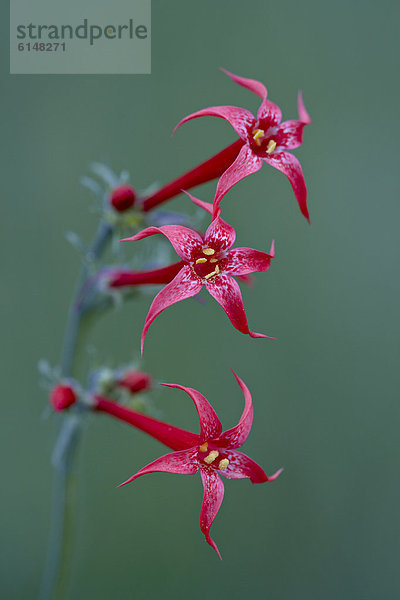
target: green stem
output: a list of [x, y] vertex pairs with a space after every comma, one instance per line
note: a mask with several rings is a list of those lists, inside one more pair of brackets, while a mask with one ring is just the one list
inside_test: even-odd
[[[55, 469], [51, 524], [48, 551], [40, 595], [40, 600], [61, 600], [65, 593], [71, 547], [74, 527], [75, 481], [75, 467], [77, 450], [81, 432], [81, 414], [76, 412], [70, 415], [60, 415], [61, 421], [53, 455], [53, 462]], [[102, 221], [81, 269], [73, 299], [69, 311], [62, 350], [61, 367], [62, 377], [67, 378], [74, 374], [76, 356], [82, 332], [83, 318], [85, 314], [84, 308], [78, 302], [82, 289], [89, 277], [88, 262], [98, 260], [112, 234], [112, 226], [106, 222]]]

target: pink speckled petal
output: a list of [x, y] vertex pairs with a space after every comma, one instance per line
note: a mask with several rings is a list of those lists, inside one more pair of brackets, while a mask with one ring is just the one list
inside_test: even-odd
[[253, 411], [252, 398], [249, 390], [241, 378], [233, 371], [234, 376], [244, 395], [245, 401], [245, 406], [241, 417], [238, 424], [234, 427], [226, 431], [220, 436], [219, 440], [223, 445], [224, 447], [234, 449], [239, 447], [244, 444], [251, 430], [253, 419]]
[[120, 241], [137, 241], [153, 235], [160, 234], [166, 236], [173, 246], [180, 258], [186, 261], [190, 260], [193, 251], [201, 249], [203, 242], [202, 237], [195, 231], [183, 226], [177, 225], [167, 225], [160, 227], [149, 227], [141, 231], [132, 237], [126, 238]]
[[264, 127], [279, 125], [282, 117], [281, 109], [275, 104], [269, 100], [265, 99], [261, 104], [258, 110], [257, 115], [257, 119], [265, 121], [263, 122]]
[[141, 338], [141, 352], [143, 352], [144, 341], [148, 330], [151, 324], [158, 315], [168, 307], [173, 304], [195, 295], [199, 293], [202, 287], [202, 283], [193, 273], [190, 267], [185, 265], [171, 282], [160, 291], [154, 299], [152, 303], [146, 318]]
[[280, 124], [277, 131], [276, 138], [279, 149], [294, 149], [300, 146], [303, 142], [303, 130], [305, 126], [305, 123], [295, 120], [290, 120], [284, 122]]
[[226, 469], [219, 471], [221, 475], [229, 479], [236, 479], [249, 478], [253, 484], [266, 482], [269, 481], [274, 481], [284, 469], [279, 470], [271, 476], [267, 476], [266, 474], [259, 464], [246, 455], [236, 450], [229, 450], [223, 453], [229, 461], [229, 464]]
[[221, 217], [215, 217], [211, 224], [209, 226], [205, 234], [205, 243], [212, 246], [215, 249], [222, 252], [230, 250], [235, 241], [236, 235], [235, 229], [224, 221]]
[[270, 268], [271, 260], [275, 256], [274, 251], [274, 245], [273, 243], [269, 254], [251, 248], [239, 247], [232, 249], [228, 254], [227, 259], [227, 263], [225, 267], [225, 273], [234, 276], [242, 276], [250, 273], [266, 271]]
[[258, 171], [263, 166], [263, 159], [256, 155], [246, 143], [241, 149], [234, 163], [223, 173], [218, 182], [214, 203], [214, 217], [217, 216], [220, 202], [227, 192], [236, 184], [244, 178]]
[[200, 527], [205, 536], [208, 543], [216, 552], [221, 560], [221, 555], [216, 544], [209, 534], [209, 531], [222, 503], [224, 492], [224, 485], [218, 474], [212, 468], [202, 467], [200, 469], [204, 491], [200, 517]]
[[201, 429], [201, 441], [203, 442], [212, 438], [219, 436], [222, 430], [222, 427], [218, 417], [208, 400], [200, 393], [194, 389], [175, 384], [162, 383], [161, 385], [185, 391], [193, 401], [196, 407], [199, 417]]
[[251, 112], [246, 109], [234, 106], [215, 106], [203, 109], [189, 115], [180, 121], [173, 131], [173, 133], [183, 124], [195, 118], [206, 116], [213, 116], [222, 118], [228, 121], [242, 140], [246, 142], [249, 130], [253, 127], [255, 122], [255, 118]]
[[195, 474], [199, 468], [197, 457], [198, 448], [196, 447], [164, 455], [146, 466], [140, 470], [134, 475], [118, 486], [119, 487], [123, 486], [133, 481], [142, 475], [157, 472], [175, 473], [184, 474]]
[[223, 68], [220, 69], [231, 78], [234, 82], [251, 91], [261, 98], [263, 100], [267, 98], [267, 89], [264, 84], [256, 80], [247, 78], [241, 77], [230, 72]]
[[301, 166], [297, 158], [289, 152], [280, 152], [275, 155], [274, 153], [270, 158], [264, 158], [263, 160], [272, 166], [276, 168], [285, 174], [289, 180], [299, 205], [301, 212], [305, 218], [309, 221], [309, 214], [307, 206], [307, 190]]
[[268, 336], [259, 333], [251, 332], [248, 327], [247, 320], [240, 290], [238, 283], [228, 275], [222, 274], [216, 276], [205, 283], [207, 290], [222, 307], [230, 320], [233, 326], [241, 332], [249, 335], [253, 338], [267, 338]]
[[298, 93], [298, 112], [299, 118], [304, 124], [308, 125], [312, 123], [312, 121], [306, 109], [303, 100], [302, 93], [300, 90]]

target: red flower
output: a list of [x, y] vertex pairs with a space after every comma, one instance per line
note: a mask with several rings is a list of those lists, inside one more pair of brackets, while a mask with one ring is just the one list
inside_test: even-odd
[[223, 173], [218, 182], [214, 205], [216, 211], [223, 196], [237, 183], [245, 177], [259, 170], [265, 162], [281, 171], [288, 177], [298, 202], [302, 214], [309, 220], [309, 215], [307, 207], [307, 191], [300, 163], [295, 156], [286, 151], [294, 149], [302, 144], [303, 129], [305, 125], [310, 124], [311, 120], [303, 103], [301, 91], [298, 96], [298, 106], [299, 120], [292, 120], [281, 123], [281, 111], [279, 107], [267, 99], [267, 89], [263, 84], [255, 80], [240, 77], [221, 69], [237, 83], [253, 92], [261, 98], [262, 102], [255, 118], [252, 113], [245, 109], [233, 106], [217, 106], [204, 109], [187, 116], [177, 125], [174, 131], [182, 124], [194, 118], [202, 116], [214, 116], [222, 118], [229, 122], [244, 143], [236, 159], [227, 170]]
[[[150, 325], [158, 315], [170, 305], [198, 294], [204, 284], [208, 291], [223, 308], [235, 328], [253, 338], [268, 337], [262, 334], [251, 332], [248, 327], [239, 285], [232, 276], [243, 276], [253, 272], [268, 270], [274, 254], [273, 243], [269, 254], [245, 247], [231, 249], [236, 237], [235, 229], [217, 216], [209, 226], [204, 236], [186, 227], [170, 225], [159, 227], [148, 227], [134, 236], [123, 241], [136, 241], [159, 233], [167, 237], [184, 264], [172, 281], [161, 290], [155, 298], [146, 317], [141, 340], [142, 353], [145, 338]], [[207, 205], [189, 195], [196, 202], [205, 206]]]
[[110, 198], [110, 202], [114, 209], [118, 212], [123, 212], [131, 208], [134, 204], [136, 197], [136, 193], [131, 186], [127, 185], [121, 185], [113, 190]]
[[245, 396], [245, 408], [237, 426], [222, 433], [221, 424], [214, 410], [205, 397], [196, 390], [175, 384], [161, 384], [185, 391], [194, 401], [199, 417], [201, 429], [200, 435], [184, 430], [120, 406], [104, 398], [98, 397], [94, 398], [94, 410], [106, 412], [135, 426], [149, 434], [175, 451], [159, 458], [140, 470], [121, 485], [126, 485], [144, 474], [158, 472], [165, 472], [187, 474], [195, 474], [199, 469], [202, 478], [204, 493], [200, 517], [200, 527], [208, 542], [221, 558], [218, 548], [210, 536], [209, 531], [223, 500], [224, 488], [220, 475], [230, 479], [249, 478], [252, 484], [275, 480], [281, 472], [282, 468], [269, 478], [257, 463], [236, 449], [243, 445], [250, 432], [253, 419], [253, 408], [251, 394], [242, 380], [234, 373], [236, 379]]

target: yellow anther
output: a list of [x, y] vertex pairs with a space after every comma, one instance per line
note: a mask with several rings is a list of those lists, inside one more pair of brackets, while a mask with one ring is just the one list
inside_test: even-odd
[[199, 451], [202, 452], [207, 452], [208, 448], [208, 442], [204, 442], [199, 448]]
[[206, 256], [211, 256], [215, 254], [215, 250], [211, 248], [207, 247], [202, 250], [203, 254], [208, 255]]
[[211, 258], [210, 261], [210, 263], [214, 263], [218, 262], [218, 259], [214, 258]]
[[210, 465], [214, 460], [218, 457], [219, 453], [217, 450], [213, 450], [204, 458], [204, 462], [205, 462]]
[[216, 265], [216, 269], [218, 269], [218, 271], [216, 270], [215, 270], [212, 272], [206, 275], [205, 274], [205, 279], [207, 279], [211, 278], [211, 277], [219, 272], [219, 267], [217, 266]]
[[268, 154], [272, 154], [272, 153], [275, 149], [277, 145], [277, 144], [275, 141], [271, 139], [268, 143], [266, 151]]
[[252, 131], [253, 137], [253, 138], [257, 145], [260, 146], [264, 137], [265, 131], [261, 129], [256, 129]]
[[219, 274], [220, 270], [219, 266], [217, 264], [215, 267], [215, 271], [213, 271], [217, 274]]
[[224, 470], [228, 467], [229, 463], [229, 460], [225, 458], [219, 462], [219, 469]]
[[207, 259], [205, 258], [200, 258], [196, 260], [196, 264], [199, 264], [207, 262]]

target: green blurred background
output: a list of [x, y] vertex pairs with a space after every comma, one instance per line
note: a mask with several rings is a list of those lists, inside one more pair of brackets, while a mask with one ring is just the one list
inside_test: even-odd
[[[225, 218], [237, 228], [238, 243], [265, 250], [274, 237], [278, 254], [269, 273], [257, 275], [254, 289], [243, 289], [250, 327], [277, 337], [277, 341], [253, 340], [235, 331], [215, 301], [205, 307], [191, 300], [171, 308], [152, 326], [143, 364], [156, 378], [196, 387], [210, 399], [226, 428], [236, 423], [242, 409], [242, 397], [228, 369], [234, 368], [252, 389], [256, 419], [244, 450], [270, 473], [282, 465], [286, 470], [276, 483], [253, 487], [248, 481], [226, 481], [224, 503], [211, 531], [225, 559], [221, 563], [204, 541], [198, 526], [202, 492], [200, 477], [157, 474], [118, 490], [115, 485], [161, 454], [162, 446], [138, 432], [102, 416], [92, 418], [81, 445], [78, 484], [79, 522], [67, 598], [90, 600], [126, 599], [267, 597], [279, 600], [399, 598], [399, 529], [398, 282], [399, 175], [397, 146], [399, 122], [399, 3], [392, 1], [306, 2], [152, 0], [152, 76], [8, 76], [8, 12], [2, 8], [3, 35], [1, 39], [2, 202], [1, 231], [2, 405], [1, 598], [32, 599], [38, 594], [48, 538], [53, 474], [49, 458], [54, 440], [54, 421], [40, 419], [48, 399], [38, 385], [37, 361], [44, 356], [54, 365], [58, 360], [68, 305], [80, 258], [63, 237], [71, 229], [89, 240], [96, 228], [92, 196], [78, 184], [92, 160], [103, 161], [116, 170], [129, 169], [134, 186], [142, 189], [154, 181], [166, 182], [236, 139], [229, 125], [214, 118], [188, 123], [172, 140], [171, 129], [185, 114], [209, 105], [232, 104], [255, 110], [259, 101], [219, 72], [218, 66], [267, 83], [271, 99], [281, 105], [285, 118], [296, 118], [296, 91], [301, 88], [314, 124], [306, 129], [304, 146], [297, 151], [308, 183], [311, 228], [300, 214], [286, 177], [267, 167], [235, 187], [223, 203]], [[139, 335], [149, 304], [149, 296], [103, 318], [91, 339], [101, 359], [124, 363], [138, 354]], [[183, 394], [169, 390], [155, 395], [155, 403], [169, 421], [188, 428], [198, 427], [193, 408]], [[212, 201], [214, 183], [195, 190], [202, 199]], [[165, 207], [194, 210], [180, 197]]]

